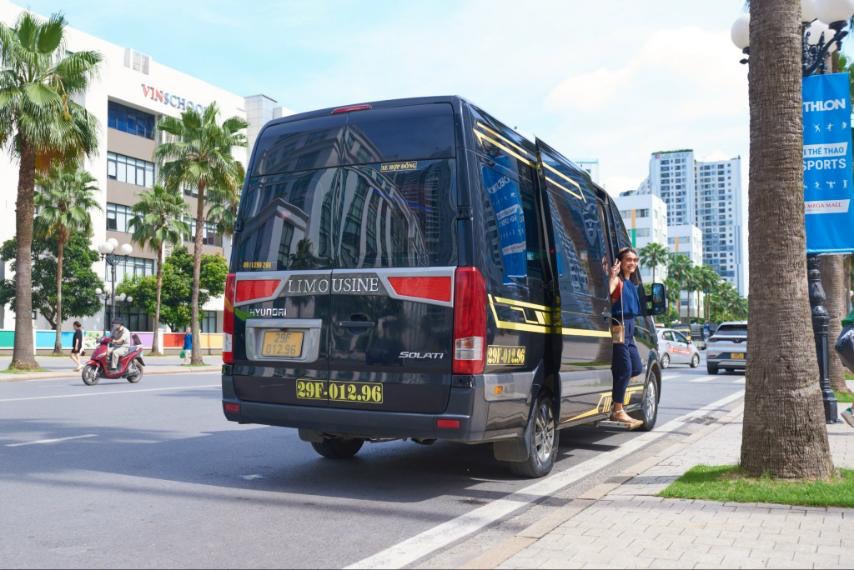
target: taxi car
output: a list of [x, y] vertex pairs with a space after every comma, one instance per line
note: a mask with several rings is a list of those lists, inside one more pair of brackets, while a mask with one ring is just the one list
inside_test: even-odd
[[682, 332], [669, 328], [657, 329], [660, 355], [660, 364], [662, 369], [666, 369], [672, 364], [687, 364], [694, 368], [698, 367], [700, 363], [700, 355], [697, 346], [687, 337]]

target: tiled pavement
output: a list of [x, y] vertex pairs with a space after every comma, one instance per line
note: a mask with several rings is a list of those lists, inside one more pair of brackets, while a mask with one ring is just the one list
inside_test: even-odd
[[[626, 482], [592, 490], [563, 508], [564, 514], [544, 532], [531, 528], [507, 543], [503, 560], [492, 557], [498, 568], [854, 568], [854, 509], [798, 507], [764, 504], [719, 503], [703, 501], [662, 499], [654, 496], [691, 467], [698, 464], [735, 464], [738, 460], [742, 412], [739, 408], [716, 424], [675, 445], [648, 463], [648, 467]], [[854, 468], [854, 431], [844, 423], [828, 426], [835, 466]]]

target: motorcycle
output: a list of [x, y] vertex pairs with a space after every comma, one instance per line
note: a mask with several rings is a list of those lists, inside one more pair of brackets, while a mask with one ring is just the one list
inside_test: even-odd
[[132, 337], [132, 343], [127, 354], [119, 359], [117, 370], [111, 370], [109, 353], [110, 337], [102, 337], [82, 372], [82, 379], [85, 384], [90, 386], [98, 383], [100, 378], [115, 379], [125, 378], [129, 383], [137, 383], [142, 379], [144, 372], [143, 347], [140, 342]]

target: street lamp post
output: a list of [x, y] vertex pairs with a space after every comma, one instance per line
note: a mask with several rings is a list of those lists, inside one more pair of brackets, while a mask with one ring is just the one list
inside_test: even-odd
[[[833, 53], [841, 48], [842, 39], [848, 35], [846, 28], [854, 13], [854, 2], [850, 0], [801, 0], [802, 40], [802, 72], [804, 77], [816, 74], [824, 74], [827, 70], [827, 60]], [[830, 385], [829, 372], [829, 344], [828, 333], [830, 318], [823, 304], [826, 300], [826, 295], [821, 282], [821, 260], [818, 254], [807, 254], [808, 270], [809, 297], [819, 370], [819, 381], [822, 392], [826, 423], [839, 423], [837, 401]], [[749, 15], [745, 14], [735, 20], [731, 29], [731, 39], [746, 57], [739, 62], [745, 64], [749, 63]]]
[[[102, 258], [110, 268], [111, 276], [111, 292], [105, 295], [111, 299], [109, 323], [113, 320], [116, 314], [115, 309], [116, 296], [115, 292], [116, 286], [116, 266], [119, 262], [119, 258], [126, 258], [132, 253], [133, 249], [132, 245], [127, 243], [120, 245], [115, 238], [110, 238], [98, 246], [98, 250]], [[108, 322], [105, 315], [105, 331], [109, 331]], [[106, 297], [105, 299], [105, 310], [106, 308]]]

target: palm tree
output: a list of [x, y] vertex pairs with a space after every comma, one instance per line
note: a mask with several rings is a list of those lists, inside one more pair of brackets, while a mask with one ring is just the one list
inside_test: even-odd
[[701, 265], [699, 268], [699, 282], [701, 289], [705, 296], [704, 319], [707, 323], [710, 319], [710, 304], [711, 296], [714, 292], [722, 279], [712, 268], [706, 265]]
[[156, 251], [156, 296], [154, 320], [154, 352], [159, 355], [161, 345], [158, 341], [160, 332], [160, 313], [161, 301], [163, 248], [164, 244], [181, 244], [184, 235], [189, 234], [189, 226], [182, 220], [188, 210], [188, 206], [179, 192], [171, 192], [156, 184], [153, 189], [140, 193], [140, 201], [133, 206], [134, 217], [129, 221], [129, 228], [132, 233], [132, 240], [142, 247], [148, 245]]
[[[799, 0], [751, 2], [749, 88], [750, 128], [749, 200], [749, 272], [753, 277], [749, 285], [749, 338], [744, 417], [740, 466], [749, 474], [757, 477], [765, 473], [777, 478], [828, 480], [834, 473], [829, 447], [818, 377], [818, 371], [808, 295], [804, 219], [802, 145], [802, 38]], [[784, 276], [784, 280], [774, 278], [770, 287], [767, 276]]]
[[66, 52], [64, 48], [65, 19], [57, 14], [42, 22], [26, 11], [12, 28], [0, 23], [0, 137], [0, 144], [8, 147], [19, 158], [16, 209], [16, 317], [12, 369], [31, 369], [38, 366], [34, 356], [32, 321], [31, 249], [33, 236], [35, 175], [37, 166], [46, 170], [53, 158], [68, 159], [77, 157], [81, 153], [92, 154], [97, 148], [97, 124], [93, 116], [72, 100], [73, 96], [85, 91], [101, 60], [101, 55], [92, 51]]
[[211, 187], [209, 197], [210, 206], [207, 216], [207, 221], [215, 225], [218, 232], [225, 236], [233, 236], [234, 232], [234, 226], [236, 221], [240, 197], [240, 188], [242, 187], [245, 174], [242, 164], [236, 163], [239, 170], [237, 178], [232, 186], [224, 187]]
[[652, 280], [654, 284], [656, 281], [656, 270], [658, 266], [664, 265], [667, 263], [668, 253], [667, 249], [661, 244], [655, 242], [651, 242], [638, 251], [642, 264], [652, 268]]
[[[673, 283], [677, 284], [677, 288], [679, 293], [677, 297], [677, 313], [681, 321], [681, 291], [685, 290], [688, 277], [688, 273], [693, 264], [691, 260], [686, 255], [678, 253], [669, 253], [668, 258], [668, 277]], [[690, 311], [690, 294], [689, 296], [689, 313]]]
[[188, 186], [197, 189], [197, 206], [194, 251], [192, 302], [192, 329], [193, 333], [192, 364], [201, 364], [199, 328], [199, 296], [202, 247], [205, 228], [205, 193], [208, 188], [224, 189], [237, 187], [242, 170], [232, 153], [235, 147], [247, 146], [246, 137], [241, 131], [247, 127], [246, 120], [234, 116], [218, 124], [219, 108], [213, 102], [201, 115], [194, 109], [188, 109], [182, 113], [181, 118], [165, 117], [158, 124], [159, 129], [173, 136], [175, 140], [163, 143], [154, 152], [160, 165], [162, 174], [169, 188], [182, 188]]
[[33, 200], [39, 211], [34, 223], [41, 236], [56, 238], [57, 244], [56, 297], [56, 333], [54, 353], [61, 354], [62, 350], [61, 336], [62, 330], [62, 288], [64, 251], [65, 245], [74, 233], [83, 233], [88, 236], [92, 226], [89, 210], [100, 208], [94, 196], [98, 189], [95, 178], [88, 172], [80, 168], [77, 162], [59, 163], [54, 162], [51, 166], [47, 174], [37, 176], [38, 189]]

